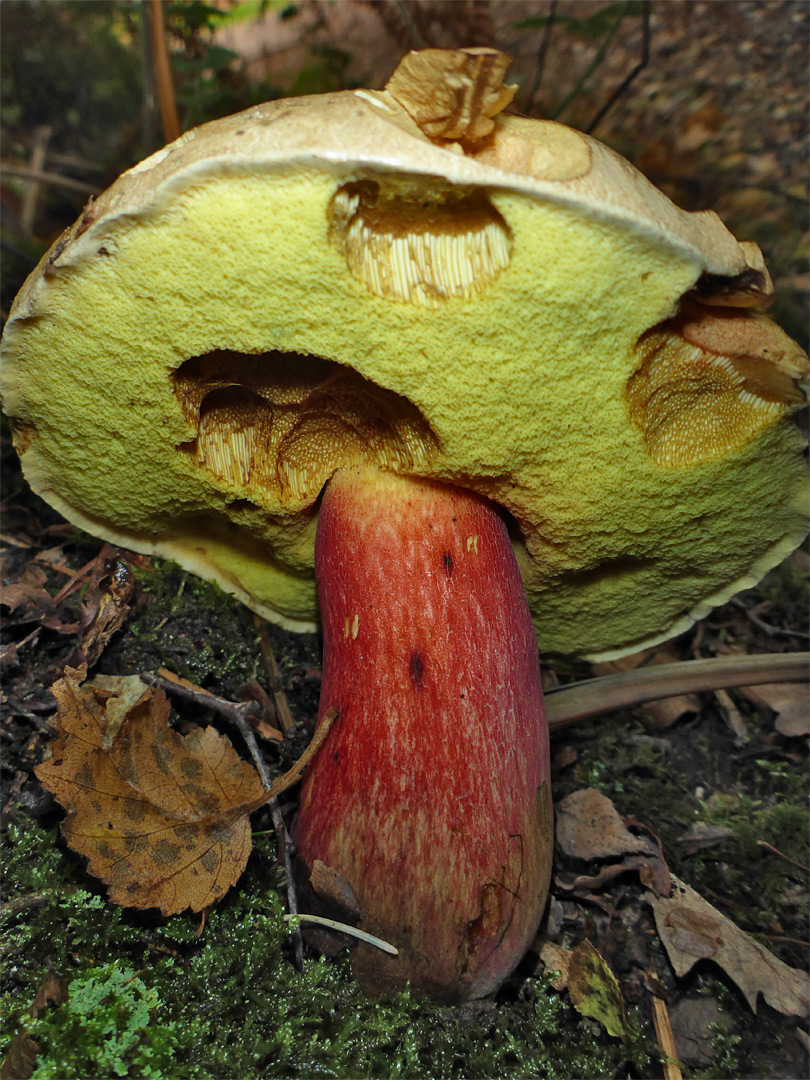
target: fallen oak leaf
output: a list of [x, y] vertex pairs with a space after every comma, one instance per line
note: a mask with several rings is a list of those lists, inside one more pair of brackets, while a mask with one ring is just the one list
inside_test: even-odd
[[699, 959], [710, 959], [721, 967], [741, 990], [753, 1012], [756, 1013], [758, 994], [762, 994], [767, 1004], [786, 1015], [806, 1017], [810, 1014], [810, 977], [803, 971], [790, 968], [719, 912], [688, 885], [672, 875], [672, 894], [670, 898], [657, 897], [652, 893], [645, 893], [645, 898], [653, 910], [657, 929], [675, 971], [679, 977], [685, 975]]

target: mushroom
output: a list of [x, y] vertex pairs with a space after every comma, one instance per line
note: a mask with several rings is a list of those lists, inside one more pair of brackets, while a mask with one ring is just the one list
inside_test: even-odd
[[611, 658], [677, 634], [781, 561], [805, 535], [803, 442], [787, 415], [802, 401], [808, 359], [762, 312], [771, 284], [756, 247], [737, 243], [713, 213], [683, 213], [607, 147], [557, 123], [503, 115], [505, 58], [491, 50], [427, 51], [406, 57], [383, 93], [362, 90], [268, 103], [191, 131], [123, 175], [49, 251], [17, 297], [3, 340], [2, 393], [26, 476], [34, 489], [74, 523], [117, 544], [175, 559], [289, 629], [317, 628], [316, 577], [325, 647], [322, 709], [340, 712], [305, 781], [296, 835], [304, 863], [333, 871], [356, 899], [362, 926], [398, 947], [396, 958], [355, 948], [354, 970], [373, 991], [405, 985], [448, 1001], [484, 995], [506, 978], [537, 930], [548, 882], [552, 844], [548, 758], [534, 630], [543, 650]]

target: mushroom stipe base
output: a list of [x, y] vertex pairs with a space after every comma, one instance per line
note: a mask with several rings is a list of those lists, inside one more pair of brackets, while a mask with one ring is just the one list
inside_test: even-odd
[[335, 708], [340, 714], [305, 778], [296, 832], [299, 855], [310, 869], [318, 859], [349, 883], [361, 912], [360, 928], [397, 946], [399, 956], [385, 956], [369, 945], [358, 944], [352, 952], [354, 972], [365, 989], [381, 993], [410, 986], [439, 1000], [455, 1001], [482, 996], [496, 988], [516, 965], [535, 935], [545, 904], [553, 844], [547, 732], [536, 639], [519, 572], [505, 524], [494, 505], [464, 490], [364, 468], [338, 472], [323, 497], [316, 546], [316, 568], [324, 631], [324, 658], [320, 716]]

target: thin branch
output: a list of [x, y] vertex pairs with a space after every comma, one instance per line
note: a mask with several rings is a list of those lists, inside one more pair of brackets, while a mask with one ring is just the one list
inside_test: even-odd
[[753, 626], [770, 637], [796, 637], [805, 640], [810, 640], [810, 634], [802, 631], [793, 630], [779, 627], [764, 621], [750, 609], [746, 605], [738, 596], [731, 599], [731, 603], [745, 614]]
[[757, 845], [762, 847], [772, 852], [787, 862], [808, 873], [810, 873], [810, 867], [804, 865], [790, 858], [769, 843], [761, 840], [756, 840]]
[[549, 724], [552, 728], [560, 728], [584, 718], [625, 708], [632, 708], [650, 701], [691, 692], [711, 691], [731, 687], [756, 685], [779, 682], [807, 682], [810, 677], [810, 652], [723, 657], [656, 665], [584, 681], [550, 690], [546, 695], [546, 707]]
[[651, 7], [650, 0], [644, 0], [642, 19], [642, 54], [640, 60], [611, 95], [584, 131], [588, 134], [592, 134], [613, 106], [626, 91], [641, 71], [647, 67], [650, 57], [650, 11]]
[[20, 166], [10, 162], [2, 161], [0, 165], [0, 169], [5, 176], [12, 176], [31, 181], [75, 191], [88, 195], [98, 195], [102, 189], [85, 182], [50, 171], [32, 168], [28, 166]]
[[285, 736], [289, 735], [295, 725], [287, 698], [282, 687], [280, 673], [271, 644], [267, 623], [258, 616], [254, 616], [254, 624], [259, 631], [260, 641], [260, 649], [265, 670], [267, 684], [272, 696], [276, 717]]
[[[283, 783], [294, 771], [296, 779], [312, 755], [309, 748], [290, 771], [273, 783], [249, 722], [248, 717], [255, 708], [254, 703], [234, 703], [221, 698], [161, 667], [157, 676], [147, 673], [141, 675], [142, 681], [157, 686], [204, 707], [209, 708], [224, 716], [235, 724], [250, 752], [268, 795], [265, 797], [269, 808], [279, 847], [279, 856], [285, 871], [288, 910], [293, 914], [298, 914], [297, 899], [292, 868], [291, 841], [276, 796], [294, 781]], [[295, 963], [299, 972], [303, 973], [303, 940], [299, 929], [292, 934]]]
[[411, 38], [414, 48], [421, 49], [428, 47], [428, 44], [423, 37], [406, 6], [404, 0], [396, 0], [396, 4], [398, 12], [407, 32]]

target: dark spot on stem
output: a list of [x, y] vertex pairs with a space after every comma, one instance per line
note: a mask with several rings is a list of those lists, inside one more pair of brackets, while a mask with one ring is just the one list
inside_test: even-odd
[[452, 575], [454, 568], [454, 561], [450, 552], [445, 551], [442, 558], [444, 570], [448, 577]]
[[424, 669], [425, 667], [424, 660], [419, 651], [415, 650], [411, 652], [409, 667], [409, 673], [414, 684], [418, 689], [422, 688], [424, 680]]

